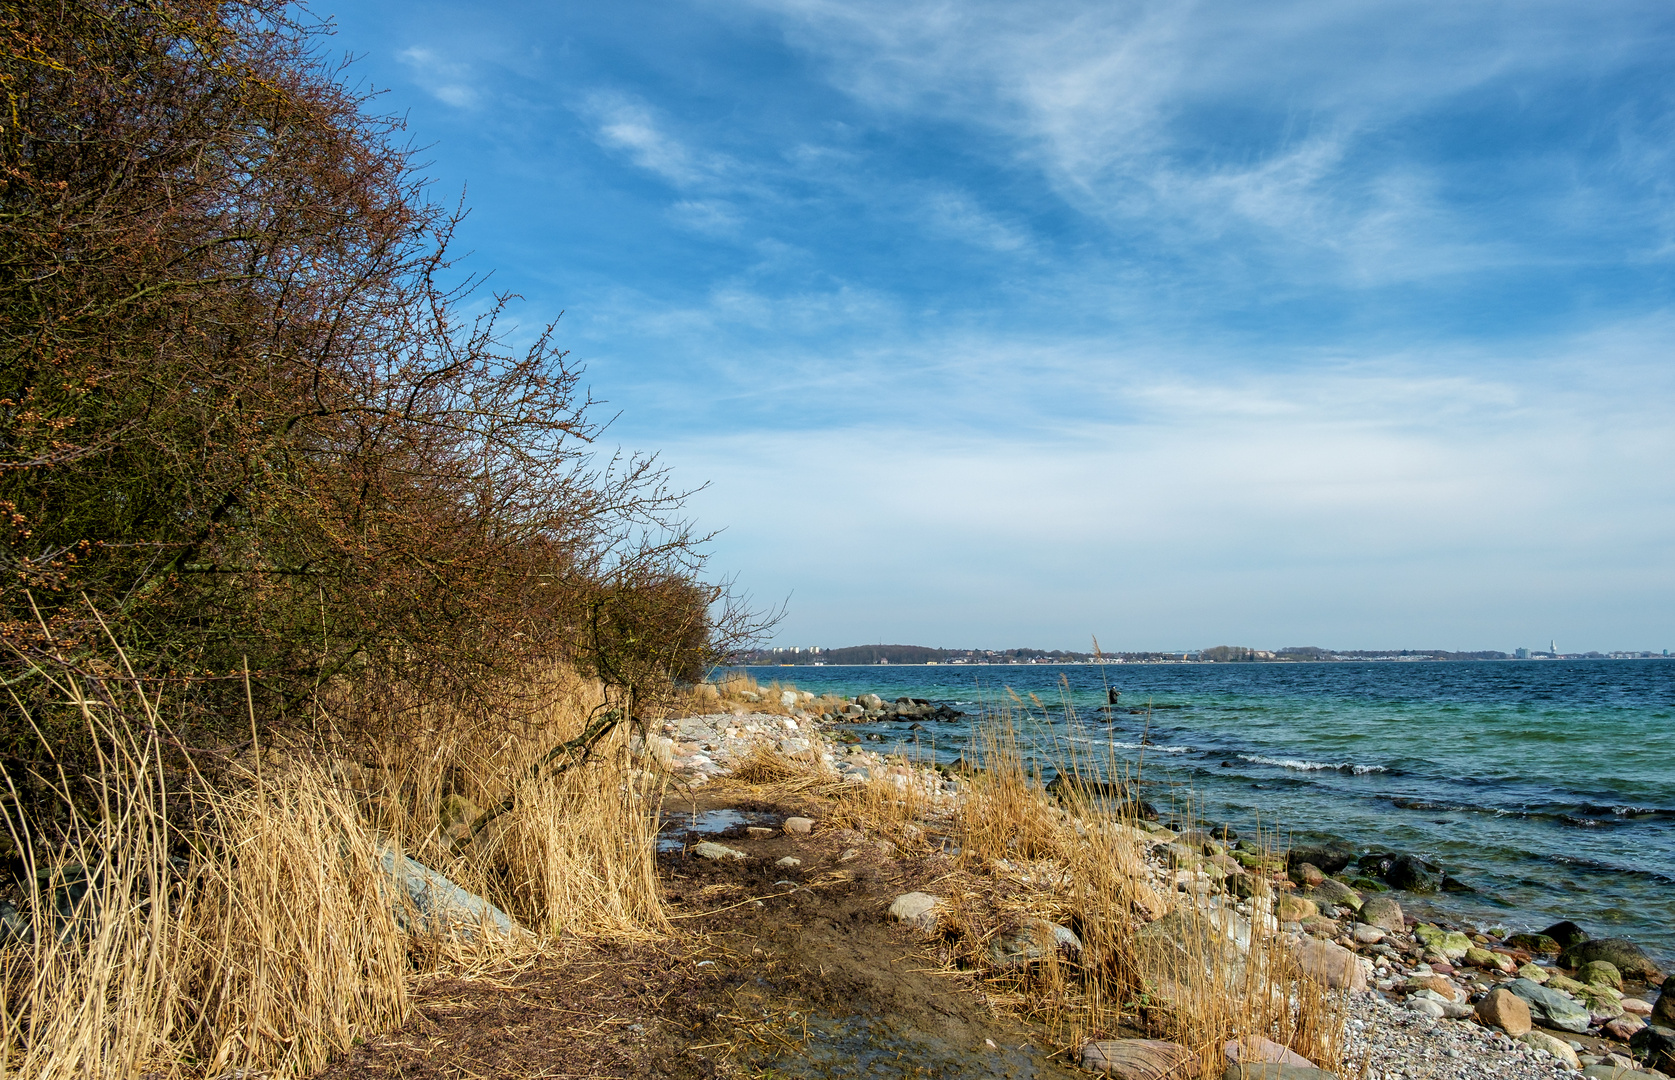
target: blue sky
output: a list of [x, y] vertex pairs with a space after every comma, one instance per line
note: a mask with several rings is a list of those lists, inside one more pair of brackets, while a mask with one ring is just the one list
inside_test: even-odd
[[766, 604], [790, 598], [777, 643], [1084, 647], [1095, 634], [1107, 649], [1299, 646], [1675, 648], [1675, 9], [1661, 3], [965, 2], [774, 0], [498, 4], [358, 2], [317, 5], [388, 110], [403, 114], [444, 199], [463, 189], [472, 212], [460, 238], [530, 329], [563, 312], [560, 337], [619, 416], [608, 442], [662, 453], [679, 483], [710, 485], [690, 503], [700, 527], [723, 529], [712, 562]]

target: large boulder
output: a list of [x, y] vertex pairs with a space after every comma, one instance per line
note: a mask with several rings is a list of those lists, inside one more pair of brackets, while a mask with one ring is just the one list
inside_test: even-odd
[[1186, 1077], [1188, 1066], [1194, 1059], [1190, 1051], [1178, 1044], [1157, 1040], [1137, 1039], [1092, 1041], [1084, 1046], [1081, 1055], [1081, 1064], [1086, 1069], [1107, 1073], [1122, 1080], [1174, 1080]]
[[1539, 936], [1546, 937], [1556, 942], [1561, 949], [1588, 940], [1589, 936], [1583, 929], [1574, 922], [1566, 920], [1555, 924], [1542, 931]]
[[421, 933], [457, 936], [469, 941], [484, 933], [512, 939], [530, 938], [531, 933], [490, 902], [465, 890], [441, 874], [413, 860], [392, 846], [381, 845], [377, 853], [379, 870], [393, 887], [393, 900], [399, 922], [408, 929]]
[[1561, 954], [1560, 961], [1565, 967], [1580, 967], [1595, 961], [1604, 961], [1615, 967], [1622, 976], [1636, 977], [1649, 982], [1663, 978], [1663, 973], [1649, 955], [1639, 946], [1624, 938], [1606, 938], [1581, 941], [1571, 945]]
[[1464, 933], [1444, 931], [1432, 924], [1422, 923], [1413, 928], [1414, 937], [1428, 948], [1434, 950], [1450, 960], [1462, 959], [1472, 947], [1470, 940]]
[[1404, 932], [1406, 928], [1404, 916], [1400, 904], [1395, 898], [1382, 895], [1377, 895], [1366, 899], [1357, 914], [1358, 920], [1363, 923], [1378, 927], [1392, 933]]
[[1331, 988], [1363, 991], [1367, 988], [1365, 971], [1355, 953], [1334, 943], [1313, 938], [1305, 938], [1293, 949], [1293, 954], [1304, 974]]
[[1675, 1072], [1675, 1029], [1659, 1025], [1649, 1025], [1634, 1033], [1630, 1040], [1629, 1046], [1640, 1053], [1647, 1065], [1666, 1073]]
[[1312, 900], [1293, 894], [1283, 894], [1277, 898], [1275, 909], [1276, 917], [1282, 922], [1300, 922], [1318, 914], [1318, 907]]
[[1530, 1007], [1523, 999], [1503, 988], [1497, 988], [1490, 991], [1477, 1003], [1476, 1012], [1484, 1024], [1500, 1028], [1511, 1036], [1516, 1037], [1532, 1029], [1532, 1019]]
[[1569, 994], [1520, 978], [1506, 985], [1506, 989], [1521, 998], [1529, 1005], [1533, 1019], [1547, 1026], [1576, 1033], [1586, 1032], [1591, 1022], [1588, 1008]]
[[1294, 846], [1287, 852], [1286, 859], [1287, 869], [1306, 863], [1311, 864], [1327, 874], [1339, 872], [1346, 867], [1355, 856], [1353, 849], [1339, 842], [1329, 841], [1319, 844]]
[[1434, 893], [1441, 887], [1443, 878], [1440, 867], [1412, 855], [1402, 855], [1397, 857], [1383, 875], [1385, 881], [1394, 888], [1417, 893]]
[[1653, 1004], [1649, 1017], [1652, 1024], [1675, 1028], [1675, 974], [1663, 981], [1658, 999]]

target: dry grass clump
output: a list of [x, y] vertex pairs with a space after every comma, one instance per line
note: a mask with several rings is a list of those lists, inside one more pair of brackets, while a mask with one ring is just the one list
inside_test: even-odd
[[[589, 760], [555, 777], [533, 778], [530, 767], [549, 749], [580, 731], [602, 698], [599, 687], [556, 669], [540, 675], [545, 705], [517, 723], [473, 716], [454, 706], [412, 701], [385, 736], [362, 741], [356, 759], [301, 745], [247, 749], [209, 778], [175, 747], [159, 703], [135, 679], [59, 680], [54, 689], [78, 713], [100, 755], [97, 777], [13, 776], [0, 771], [0, 833], [24, 868], [15, 884], [20, 934], [0, 931], [0, 1076], [44, 1080], [74, 1077], [308, 1075], [358, 1038], [401, 1022], [407, 1011], [406, 980], [438, 965], [482, 964], [544, 938], [577, 933], [642, 934], [667, 927], [654, 872], [655, 801], [650, 778], [631, 768], [624, 732], [615, 733]], [[519, 942], [480, 932], [446, 939], [427, 932], [377, 864], [395, 846], [507, 911], [538, 936]], [[56, 794], [55, 810], [25, 812], [20, 787]], [[489, 815], [510, 797], [512, 809]]]
[[[1079, 759], [1064, 748], [1088, 743], [1060, 739], [1058, 771], [1068, 782], [1053, 797], [1023, 752], [1017, 721], [1003, 708], [979, 729], [969, 756], [977, 765], [953, 805], [916, 797], [917, 787], [871, 782], [864, 792], [846, 792], [832, 819], [899, 841], [924, 822], [942, 831], [958, 853], [959, 872], [945, 876], [934, 891], [945, 898], [943, 951], [952, 968], [975, 974], [994, 1001], [1045, 1023], [1067, 1051], [1091, 1039], [1145, 1035], [1177, 1042], [1195, 1053], [1193, 1068], [1206, 1078], [1220, 1077], [1226, 1065], [1222, 1046], [1240, 1036], [1261, 1034], [1331, 1069], [1341, 1058], [1343, 1014], [1334, 993], [1302, 975], [1258, 894], [1249, 919], [1206, 878], [1189, 876], [1180, 882], [1149, 864], [1146, 853], [1160, 842], [1141, 819], [1134, 785], [1092, 781], [1125, 773], [1122, 761]], [[1082, 943], [1079, 951], [1052, 948], [1048, 923], [1070, 929]], [[1036, 961], [1010, 963], [1005, 951], [1032, 935], [1038, 942]]]

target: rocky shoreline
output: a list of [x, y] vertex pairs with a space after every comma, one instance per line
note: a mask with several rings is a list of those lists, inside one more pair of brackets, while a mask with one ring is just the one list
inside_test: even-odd
[[[1162, 885], [1277, 930], [1313, 976], [1345, 994], [1349, 1009], [1347, 1065], [1369, 1080], [1494, 1076], [1530, 1080], [1564, 1073], [1649, 1080], [1675, 1073], [1675, 984], [1642, 949], [1620, 938], [1593, 939], [1571, 922], [1532, 935], [1416, 917], [1385, 890], [1402, 889], [1407, 896], [1458, 887], [1440, 868], [1400, 852], [1358, 853], [1333, 843], [1276, 854], [1223, 828], [1178, 831], [1144, 819], [1139, 823], [1150, 871]], [[763, 749], [822, 763], [849, 784], [888, 783], [957, 799], [965, 779], [954, 770], [914, 765], [873, 750], [841, 725], [859, 720], [937, 721], [952, 709], [905, 697], [889, 704], [872, 694], [840, 704], [787, 690], [769, 704], [783, 713], [748, 712], [749, 705], [666, 721], [649, 748], [662, 764], [695, 786], [720, 778]], [[1131, 1075], [1109, 1049], [1090, 1045], [1082, 1057], [1083, 1066], [1121, 1076]], [[1284, 1080], [1330, 1075], [1275, 1057], [1259, 1075]], [[1256, 1058], [1239, 1076], [1255, 1076]]]

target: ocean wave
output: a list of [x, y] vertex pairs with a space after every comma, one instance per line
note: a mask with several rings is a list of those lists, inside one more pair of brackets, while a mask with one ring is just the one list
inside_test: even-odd
[[1107, 745], [1117, 748], [1143, 750], [1150, 752], [1175, 754], [1192, 752], [1195, 748], [1191, 746], [1172, 746], [1147, 743], [1113, 742], [1099, 742], [1095, 740], [1089, 740], [1096, 745]]
[[1333, 771], [1357, 775], [1388, 772], [1387, 767], [1379, 765], [1362, 765], [1351, 763], [1328, 763], [1294, 759], [1281, 759], [1249, 754], [1239, 754], [1238, 758], [1252, 763], [1277, 767], [1295, 771], [1311, 772], [1316, 771]]

